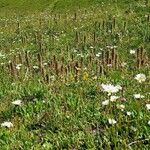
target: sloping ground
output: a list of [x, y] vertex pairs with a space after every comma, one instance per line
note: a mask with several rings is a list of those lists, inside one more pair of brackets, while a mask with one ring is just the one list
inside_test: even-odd
[[[100, 0], [95, 1], [82, 0], [74, 1], [76, 0], [41, 1], [34, 3], [36, 1], [14, 1], [9, 0], [4, 2], [1, 10], [0, 15], [6, 12], [11, 15], [13, 11], [17, 12], [15, 16], [6, 16], [0, 17], [0, 150], [62, 150], [85, 150], [108, 149], [119, 150], [121, 149], [150, 150], [150, 120], [149, 116], [150, 110], [150, 58], [148, 53], [150, 52], [150, 8], [145, 0], [102, 0], [106, 2], [104, 3]], [[49, 11], [48, 9], [61, 12], [61, 14]], [[23, 12], [24, 16], [18, 14]], [[45, 10], [40, 13], [38, 11]], [[71, 11], [73, 13], [65, 13]], [[1, 5], [3, 0], [0, 0]]]
[[87, 7], [94, 4], [98, 4], [102, 1], [101, 0], [99, 1], [93, 0], [95, 1], [91, 0], [4, 0], [0, 1], [0, 9], [4, 11], [8, 10], [12, 9], [11, 10], [21, 11], [30, 10], [28, 11], [33, 10], [44, 10], [46, 8], [50, 8], [60, 10], [65, 9], [69, 9], [71, 10], [77, 7]]
[[104, 7], [109, 9], [110, 7], [114, 7], [114, 11], [116, 12], [124, 8], [128, 11], [134, 7], [134, 8], [137, 7], [137, 10], [140, 11], [139, 6], [140, 8], [142, 7], [142, 11], [145, 11], [145, 7], [143, 10], [143, 8], [145, 5], [149, 5], [147, 0], [142, 0], [137, 1], [133, 0], [123, 0], [125, 1], [111, 0], [104, 1], [102, 0], [0, 0], [0, 13], [7, 12], [9, 13], [13, 11], [23, 13], [21, 12], [32, 11], [42, 11], [46, 9], [49, 9], [55, 11], [64, 12], [64, 10], [67, 11], [73, 11], [79, 8], [81, 9], [86, 8], [91, 8], [91, 6], [102, 8]]

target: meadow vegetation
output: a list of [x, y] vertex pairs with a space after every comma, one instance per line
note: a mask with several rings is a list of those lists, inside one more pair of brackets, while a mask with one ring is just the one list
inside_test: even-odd
[[122, 150], [130, 149], [137, 150], [150, 150], [150, 3], [146, 0], [127, 0], [123, 1], [111, 0], [106, 1], [98, 0], [91, 1], [82, 0], [78, 1], [68, 0], [56, 0], [58, 1], [46, 0], [37, 2], [33, 1], [2, 0], [0, 3], [0, 100], [0, 150], [51, 150], [49, 149], [90, 150], [103, 149]]

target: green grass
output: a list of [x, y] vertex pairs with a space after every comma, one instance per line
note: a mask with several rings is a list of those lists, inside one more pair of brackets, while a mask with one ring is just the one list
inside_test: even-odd
[[[0, 149], [3, 150], [52, 150], [59, 149], [69, 150], [73, 149], [82, 150], [110, 149], [119, 150], [123, 149], [144, 150], [150, 150], [150, 125], [148, 125], [150, 111], [146, 108], [146, 104], [150, 104], [150, 49], [149, 18], [150, 8], [149, 4], [141, 0], [137, 1], [133, 0], [118, 1], [114, 0], [105, 1], [103, 5], [101, 0], [87, 1], [83, 0], [77, 1], [70, 0], [46, 1], [40, 1], [36, 3], [33, 1], [8, 1], [0, 1], [1, 14], [0, 25], [0, 124], [6, 121], [10, 121], [14, 124], [12, 128], [0, 127]], [[102, 83], [106, 84], [121, 85], [123, 89], [112, 95], [120, 96], [116, 102], [110, 102], [108, 106], [103, 106], [104, 100], [110, 100], [110, 96], [102, 90]], [[135, 80], [135, 76], [140, 73], [146, 74], [146, 81], [140, 83]], [[22, 106], [15, 106], [12, 102], [18, 99], [22, 101]], [[145, 98], [135, 99], [133, 94], [140, 94]], [[110, 118], [114, 119], [118, 122], [112, 125], [108, 122]], [[120, 105], [126, 106], [123, 110], [119, 109]], [[135, 54], [130, 54], [130, 50], [135, 50]], [[126, 114], [131, 111], [131, 115]]]
[[[96, 8], [102, 9], [102, 7], [104, 7], [109, 10], [110, 7], [113, 7], [115, 10], [115, 12], [119, 11], [124, 9], [124, 8], [128, 10], [140, 7], [143, 7], [146, 3], [146, 5], [150, 5], [144, 0], [137, 0], [139, 1], [131, 0], [130, 2], [127, 0], [123, 1], [113, 0], [109, 0], [105, 1], [101, 0], [31, 0], [19, 0], [21, 1], [15, 0], [1, 0], [0, 3], [0, 7], [1, 13], [4, 12], [8, 12], [9, 14], [10, 10], [12, 13], [13, 11], [17, 13], [31, 12], [40, 11], [44, 11], [47, 9], [51, 10], [52, 11], [56, 11], [60, 13], [68, 12], [72, 12], [79, 9], [91, 9], [92, 5], [94, 8], [98, 7]], [[146, 10], [145, 7], [142, 11]]]
[[79, 7], [84, 8], [84, 7], [86, 8], [90, 6], [91, 5], [101, 4], [101, 1], [81, 0], [75, 0], [77, 1], [69, 0], [32, 0], [34, 1], [27, 0], [23, 0], [19, 1], [15, 0], [2, 0], [0, 3], [0, 8], [4, 11], [14, 10], [21, 13], [23, 10], [23, 12], [30, 11], [30, 12], [37, 11], [44, 11], [45, 9], [49, 9], [53, 11], [55, 11], [55, 10], [60, 12], [65, 11], [74, 11], [76, 9], [81, 8]]

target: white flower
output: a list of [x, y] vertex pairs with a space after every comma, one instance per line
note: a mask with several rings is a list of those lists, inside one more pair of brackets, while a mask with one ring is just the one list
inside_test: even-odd
[[111, 124], [112, 125], [117, 123], [117, 121], [113, 119], [108, 119], [109, 124]]
[[43, 63], [44, 66], [47, 66], [49, 64], [47, 63]]
[[112, 64], [107, 64], [108, 67], [112, 67]]
[[119, 97], [120, 96], [110, 96], [110, 101], [115, 102]]
[[150, 110], [150, 104], [146, 104], [147, 111], [148, 110]]
[[12, 104], [19, 106], [23, 105], [22, 104], [22, 101], [20, 100], [15, 100], [17, 101], [13, 101]]
[[135, 77], [136, 80], [140, 83], [144, 82], [145, 80], [146, 82], [146, 75], [141, 73], [139, 75], [138, 73]]
[[109, 100], [106, 100], [102, 102], [102, 105], [105, 106], [109, 104]]
[[102, 52], [100, 52], [96, 54], [96, 57], [100, 57], [101, 53]]
[[117, 108], [121, 110], [122, 112], [125, 108], [125, 106], [121, 104], [122, 105], [117, 105]]
[[135, 54], [137, 52], [134, 50], [130, 50], [130, 54]]
[[82, 54], [77, 54], [77, 56], [79, 56], [83, 58], [85, 56]]
[[4, 122], [1, 124], [1, 127], [5, 127], [9, 128], [13, 127], [13, 124], [10, 122], [6, 122], [8, 121]]
[[39, 69], [39, 67], [37, 66], [33, 66], [33, 69]]
[[129, 116], [133, 115], [132, 114], [132, 112], [127, 112], [126, 114]]
[[140, 99], [145, 97], [144, 96], [140, 94], [134, 94], [134, 98], [136, 99]]
[[150, 125], [150, 119], [148, 122], [148, 125]]
[[17, 64], [16, 67], [17, 70], [20, 70], [22, 65], [23, 64]]
[[103, 91], [104, 91], [108, 93], [110, 95], [113, 93], [117, 93], [121, 88], [121, 86], [119, 85], [115, 86], [110, 84], [103, 84], [101, 85], [103, 89]]

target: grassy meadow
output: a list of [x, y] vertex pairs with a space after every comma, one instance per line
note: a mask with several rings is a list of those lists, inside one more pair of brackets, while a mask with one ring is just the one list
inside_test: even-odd
[[0, 3], [0, 150], [131, 150], [150, 150], [150, 2], [147, 0], [102, 0], [40, 0], [36, 1], [26, 0], [1, 0]]

